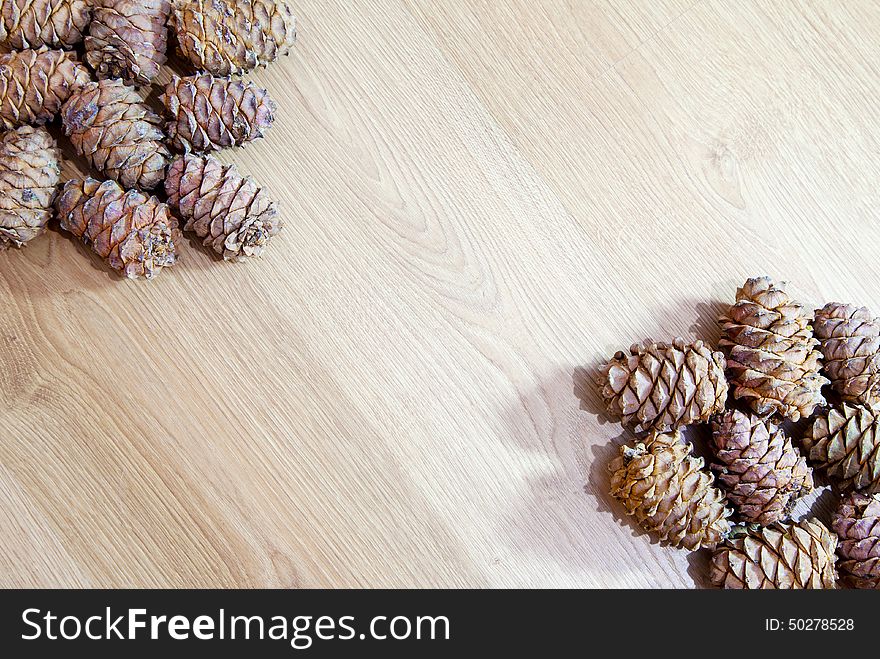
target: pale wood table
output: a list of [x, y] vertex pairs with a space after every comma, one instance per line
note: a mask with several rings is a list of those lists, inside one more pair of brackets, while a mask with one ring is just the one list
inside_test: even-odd
[[252, 77], [271, 89], [281, 108], [268, 139], [225, 157], [260, 179], [282, 201], [287, 228], [262, 261], [229, 266], [187, 241], [184, 261], [152, 283], [121, 281], [68, 237], [54, 232], [26, 249], [0, 253], [0, 586], [692, 586], [701, 580], [706, 558], [660, 547], [628, 522], [607, 495], [606, 462], [629, 433], [603, 416], [589, 374], [614, 351], [649, 336], [719, 338], [714, 318], [746, 276], [766, 273], [785, 280], [811, 305], [838, 298], [880, 308], [877, 262], [880, 243], [880, 4], [871, 0], [763, 1], [623, 0], [299, 0], [300, 40], [293, 56]]

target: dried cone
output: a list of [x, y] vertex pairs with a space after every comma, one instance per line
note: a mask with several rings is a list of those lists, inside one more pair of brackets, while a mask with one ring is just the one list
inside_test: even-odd
[[52, 215], [52, 205], [55, 198], [60, 177], [60, 154], [54, 140], [45, 129], [24, 126], [0, 136], [0, 250], [12, 245], [20, 247], [42, 234]]
[[150, 190], [162, 182], [170, 153], [163, 142], [164, 135], [160, 128], [161, 119], [145, 105], [138, 94], [118, 80], [104, 80], [89, 83], [73, 94], [62, 108], [63, 126], [77, 152], [87, 158], [98, 171], [119, 182], [127, 189], [135, 188]]
[[861, 406], [852, 406], [845, 403], [838, 407], [827, 410], [813, 420], [802, 441], [810, 462], [831, 477], [842, 491], [856, 490], [871, 493], [880, 492], [880, 409]]
[[85, 40], [85, 61], [93, 68], [100, 79], [118, 78], [129, 84], [147, 85], [159, 74], [160, 66], [166, 62], [167, 40], [167, 24], [171, 11], [170, 0], [96, 0], [94, 17]]
[[170, 205], [186, 223], [185, 230], [194, 232], [208, 246], [229, 261], [261, 255], [271, 238], [279, 233], [282, 227], [276, 205], [251, 177], [241, 177], [234, 165], [224, 165], [212, 157], [179, 156], [172, 162], [165, 185]]
[[168, 124], [166, 131], [176, 149], [187, 152], [202, 152], [229, 147], [239, 146], [263, 136], [274, 120], [275, 104], [270, 98], [267, 91], [253, 84], [204, 74], [182, 78], [174, 76], [161, 99], [172, 118]]
[[631, 347], [629, 355], [619, 351], [603, 370], [599, 382], [601, 393], [611, 414], [621, 417], [624, 423], [635, 422], [636, 430], [670, 430], [697, 422], [707, 422], [713, 414], [723, 411], [728, 393], [728, 387], [724, 372], [725, 362], [721, 352], [713, 352], [700, 341], [688, 344], [681, 338], [675, 338], [671, 344], [659, 343], [637, 344]]
[[296, 40], [296, 20], [288, 3], [274, 0], [194, 0], [176, 5], [172, 16], [172, 23], [176, 29], [180, 52], [198, 69], [220, 77], [243, 73], [271, 62], [290, 51]]
[[819, 343], [813, 336], [809, 315], [768, 277], [748, 279], [744, 286], [737, 291], [736, 302], [720, 320], [724, 334], [720, 346], [728, 351], [728, 376], [736, 399], [744, 399], [758, 415], [778, 414], [794, 421], [811, 415], [815, 407], [824, 403], [820, 388], [829, 381], [819, 374], [821, 353], [814, 349]]
[[824, 370], [830, 379], [833, 386], [843, 400], [871, 405], [880, 402], [880, 320], [873, 317], [865, 307], [860, 308], [848, 304], [830, 303], [815, 313], [814, 332], [820, 342], [824, 360]]
[[713, 445], [716, 461], [712, 468], [741, 521], [764, 526], [770, 525], [787, 517], [798, 498], [813, 490], [812, 470], [807, 466], [806, 461], [783, 432], [768, 420], [732, 409], [713, 421]]
[[835, 555], [838, 537], [819, 522], [815, 520], [800, 522], [791, 526], [783, 524], [762, 528], [742, 537], [728, 541], [713, 554], [710, 577], [715, 586], [731, 589], [832, 589], [836, 588]]
[[167, 206], [154, 197], [149, 197], [138, 191], [126, 191], [113, 181], [102, 182], [90, 178], [67, 181], [57, 202], [61, 227], [90, 245], [110, 266], [130, 279], [155, 277], [164, 268], [175, 264], [178, 257], [177, 244], [180, 238], [177, 222], [170, 214]]
[[849, 587], [864, 589], [880, 589], [880, 495], [869, 496], [858, 493], [852, 493], [842, 501], [834, 516], [833, 527], [840, 539], [837, 552], [840, 559], [837, 564], [842, 583]]
[[713, 548], [727, 537], [732, 527], [728, 519], [732, 512], [725, 505], [723, 494], [714, 484], [712, 475], [704, 469], [704, 461], [691, 455], [691, 446], [683, 441], [677, 431], [669, 434], [652, 433], [643, 443], [639, 443], [633, 448], [621, 447], [621, 454], [611, 464], [611, 494], [622, 502], [628, 514], [633, 515], [646, 530], [657, 533], [662, 541], [692, 550], [702, 547]]
[[0, 47], [16, 50], [39, 48], [44, 46], [69, 49], [83, 40], [83, 34], [91, 19], [92, 12], [89, 0], [3, 0], [0, 4]]
[[87, 68], [75, 60], [75, 56], [64, 51], [26, 50], [0, 55], [0, 122], [4, 131], [24, 124], [41, 125], [52, 120], [72, 93], [90, 80]]

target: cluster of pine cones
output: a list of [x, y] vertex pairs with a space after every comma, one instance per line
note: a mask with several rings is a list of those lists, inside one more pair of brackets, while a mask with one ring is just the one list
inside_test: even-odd
[[[722, 331], [721, 352], [714, 352], [701, 341], [634, 345], [628, 354], [618, 352], [602, 370], [598, 387], [610, 413], [646, 435], [632, 447], [624, 446], [611, 466], [611, 493], [642, 526], [673, 547], [714, 549], [710, 577], [714, 585], [729, 588], [834, 588], [839, 585], [880, 590], [880, 322], [864, 308], [834, 302], [811, 314], [768, 277], [749, 279], [736, 293], [736, 301], [720, 319]], [[830, 529], [817, 519], [790, 520], [795, 502], [814, 488], [813, 470], [828, 480], [840, 498]], [[711, 423], [713, 460], [709, 471], [680, 432], [686, 425]], [[785, 428], [802, 419], [806, 427], [794, 443]]]
[[[0, 107], [0, 219], [0, 249], [23, 246], [43, 233], [56, 211], [62, 228], [88, 244], [113, 268], [129, 278], [151, 278], [178, 260], [180, 237], [179, 222], [227, 261], [258, 256], [282, 227], [277, 205], [259, 185], [206, 153], [241, 145], [261, 137], [272, 124], [276, 107], [265, 89], [233, 77], [267, 64], [291, 50], [296, 37], [296, 21], [287, 2], [269, 0], [1, 0], [0, 11]], [[161, 97], [166, 116], [164, 120], [146, 104], [141, 90], [155, 80], [167, 58], [169, 28], [181, 54], [196, 73], [185, 77], [174, 76]], [[45, 125], [58, 116], [73, 147], [105, 179], [84, 178], [60, 182], [60, 151]], [[163, 184], [167, 203], [148, 193]]]

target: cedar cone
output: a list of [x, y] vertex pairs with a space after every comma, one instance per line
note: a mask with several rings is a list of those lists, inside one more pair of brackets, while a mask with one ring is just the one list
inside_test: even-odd
[[5, 131], [24, 124], [41, 125], [53, 119], [72, 92], [88, 82], [91, 76], [85, 66], [77, 62], [73, 54], [58, 50], [27, 50], [0, 55], [0, 124]]
[[202, 152], [234, 146], [238, 146], [261, 137], [273, 122], [276, 108], [267, 91], [253, 84], [225, 78], [215, 78], [207, 74], [181, 78], [175, 75], [167, 86], [161, 99], [172, 118], [167, 125], [167, 133], [176, 149], [187, 152]]
[[91, 178], [67, 181], [56, 203], [62, 228], [87, 243], [113, 268], [131, 279], [143, 277], [151, 279], [159, 274], [163, 268], [174, 265], [178, 257], [177, 244], [180, 238], [177, 221], [170, 214], [167, 206], [154, 197], [149, 197], [138, 191], [126, 191], [114, 181], [101, 182]]
[[716, 550], [713, 556], [710, 577], [714, 585], [729, 589], [832, 589], [836, 588], [835, 555], [838, 537], [816, 519], [791, 525], [781, 524], [758, 529], [745, 536], [730, 540]]
[[842, 491], [856, 490], [871, 493], [880, 492], [880, 409], [861, 406], [854, 406], [845, 403], [825, 411], [814, 419], [802, 441], [810, 462], [833, 479]]
[[815, 407], [824, 403], [820, 388], [829, 381], [820, 374], [820, 353], [814, 349], [819, 343], [813, 336], [809, 316], [805, 313], [802, 305], [794, 301], [768, 277], [748, 279], [744, 286], [737, 291], [736, 302], [720, 320], [724, 335], [719, 345], [728, 350], [728, 375], [736, 399], [745, 399], [753, 411], [759, 415], [778, 414], [794, 421], [811, 415]]
[[611, 414], [621, 417], [624, 423], [636, 422], [635, 429], [667, 431], [697, 422], [707, 422], [712, 415], [724, 409], [729, 388], [724, 375], [725, 361], [721, 352], [713, 352], [700, 341], [688, 344], [681, 338], [675, 338], [671, 344], [649, 342], [645, 345], [637, 344], [632, 346], [629, 355], [619, 351], [603, 370], [599, 381], [600, 391]]
[[180, 52], [198, 69], [220, 77], [243, 73], [272, 62], [280, 55], [288, 54], [296, 39], [296, 20], [288, 3], [274, 0], [193, 0], [175, 6], [172, 16], [172, 24], [176, 29]]
[[93, 68], [100, 79], [119, 78], [128, 84], [147, 85], [158, 75], [160, 66], [166, 62], [167, 40], [167, 24], [171, 10], [170, 0], [96, 0], [94, 17], [89, 29], [89, 35], [85, 39], [85, 61]]
[[691, 445], [682, 441], [679, 431], [667, 434], [654, 432], [633, 448], [621, 447], [620, 455], [611, 463], [611, 494], [623, 503], [628, 514], [634, 515], [644, 529], [657, 533], [662, 541], [692, 550], [702, 547], [713, 548], [727, 537], [732, 527], [728, 519], [732, 512], [725, 505], [723, 494], [713, 483], [713, 476], [704, 468], [704, 460], [691, 455]]
[[0, 140], [0, 251], [11, 244], [20, 247], [43, 233], [52, 215], [52, 205], [54, 201], [60, 176], [60, 154], [55, 141], [43, 127], [23, 126], [15, 130], [5, 133]]
[[863, 589], [880, 589], [880, 495], [869, 496], [858, 493], [853, 493], [843, 499], [833, 518], [833, 528], [841, 540], [837, 550], [839, 558], [838, 569], [841, 574], [841, 582], [846, 586]]
[[192, 231], [226, 260], [234, 260], [261, 255], [266, 245], [282, 228], [276, 205], [251, 177], [242, 177], [234, 165], [224, 165], [213, 157], [184, 155], [176, 158], [171, 164], [165, 184], [169, 204], [186, 223], [185, 230]]
[[72, 95], [62, 108], [63, 126], [77, 152], [86, 157], [95, 168], [121, 183], [127, 189], [136, 188], [148, 190], [155, 188], [162, 181], [170, 153], [163, 142], [164, 135], [160, 128], [161, 118], [144, 104], [139, 94], [118, 80], [102, 80], [89, 83]]
[[83, 40], [83, 34], [91, 19], [92, 11], [88, 0], [4, 0], [0, 6], [0, 46], [14, 50], [22, 50], [46, 46], [69, 49]]
[[815, 313], [814, 333], [820, 341], [824, 359], [824, 369], [834, 388], [844, 400], [871, 405], [880, 402], [880, 319], [873, 318], [867, 309], [839, 303], [830, 303]]
[[713, 448], [717, 462], [711, 466], [741, 521], [767, 526], [786, 518], [798, 498], [810, 492], [813, 487], [812, 470], [807, 466], [806, 461], [783, 432], [768, 420], [731, 409], [713, 421]]

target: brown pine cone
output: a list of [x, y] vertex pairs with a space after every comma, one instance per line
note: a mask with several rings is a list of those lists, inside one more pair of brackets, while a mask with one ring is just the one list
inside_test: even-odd
[[85, 62], [95, 70], [99, 79], [118, 78], [129, 84], [147, 85], [159, 74], [160, 66], [166, 62], [167, 40], [167, 24], [171, 11], [170, 0], [96, 0], [94, 15], [85, 44], [86, 49]]
[[637, 344], [631, 347], [629, 355], [619, 351], [602, 371], [599, 381], [600, 392], [611, 414], [622, 418], [623, 423], [628, 424], [634, 421], [636, 430], [654, 430], [667, 431], [697, 422], [706, 422], [714, 414], [724, 409], [729, 389], [724, 374], [725, 362], [721, 352], [713, 352], [700, 341], [688, 344], [681, 338], [675, 338], [671, 344], [659, 343]]
[[641, 526], [672, 546], [694, 550], [701, 547], [713, 548], [727, 537], [731, 530], [729, 519], [731, 512], [725, 505], [723, 494], [714, 484], [712, 475], [704, 469], [704, 460], [691, 455], [691, 446], [683, 441], [677, 431], [669, 434], [653, 433], [633, 448], [622, 446], [620, 455], [611, 464], [611, 494], [623, 503], [628, 514], [635, 516]]
[[787, 517], [798, 498], [813, 490], [812, 470], [807, 466], [805, 459], [781, 430], [768, 420], [731, 409], [713, 421], [713, 445], [716, 461], [712, 468], [742, 522], [768, 526]]
[[162, 182], [170, 153], [164, 143], [160, 117], [146, 106], [138, 94], [119, 80], [103, 80], [87, 84], [71, 96], [62, 108], [63, 127], [77, 152], [87, 158], [97, 170], [118, 181], [127, 189], [136, 188], [150, 191]]
[[841, 540], [837, 551], [840, 558], [838, 565], [842, 583], [849, 587], [863, 589], [880, 589], [880, 495], [869, 496], [858, 493], [853, 493], [843, 499], [833, 518], [833, 528]]
[[170, 166], [165, 184], [169, 204], [185, 222], [185, 230], [194, 232], [208, 246], [227, 260], [237, 260], [261, 255], [271, 238], [279, 233], [282, 227], [276, 204], [252, 178], [241, 176], [234, 165], [224, 165], [213, 157], [184, 155], [176, 158]]
[[167, 126], [167, 133], [176, 149], [187, 152], [202, 152], [242, 145], [263, 136], [274, 120], [275, 103], [270, 99], [268, 92], [254, 84], [203, 74], [182, 78], [175, 76], [167, 86], [161, 99], [172, 119]]
[[69, 49], [83, 40], [83, 35], [92, 15], [92, 10], [88, 0], [4, 0], [0, 6], [0, 46], [14, 50], [36, 49], [44, 46]]
[[845, 403], [838, 407], [830, 409], [817, 416], [803, 438], [802, 442], [808, 458], [815, 468], [822, 470], [844, 491], [856, 490], [871, 493], [880, 492], [880, 409], [861, 406], [852, 406]]
[[176, 29], [180, 51], [198, 70], [222, 77], [246, 72], [271, 62], [290, 51], [296, 39], [296, 20], [288, 3], [274, 0], [194, 0], [175, 6], [171, 23]]
[[815, 313], [814, 333], [820, 341], [824, 359], [824, 369], [834, 388], [844, 400], [869, 405], [880, 403], [880, 320], [873, 317], [867, 309], [839, 303], [830, 303]]
[[713, 556], [710, 577], [714, 585], [729, 589], [836, 589], [835, 554], [838, 537], [818, 521], [812, 520], [790, 525], [780, 524], [759, 529], [745, 536], [730, 540], [716, 550]]
[[0, 139], [0, 251], [11, 244], [20, 247], [43, 233], [52, 215], [52, 207], [60, 178], [60, 154], [55, 141], [43, 127], [23, 126], [15, 130], [5, 133]]
[[167, 206], [154, 197], [149, 197], [138, 191], [125, 191], [114, 181], [101, 182], [91, 178], [67, 181], [56, 203], [62, 229], [70, 232], [87, 244], [113, 268], [132, 280], [143, 277], [151, 279], [160, 273], [163, 268], [174, 265], [178, 257], [177, 245], [180, 240], [178, 223], [170, 214]]
[[736, 302], [720, 320], [724, 335], [719, 345], [728, 351], [728, 376], [735, 398], [745, 400], [754, 412], [760, 415], [777, 414], [794, 421], [811, 415], [816, 406], [825, 403], [820, 390], [829, 381], [819, 374], [821, 354], [814, 348], [820, 343], [813, 336], [809, 315], [768, 277], [748, 279], [744, 286], [737, 291]]
[[74, 55], [65, 51], [33, 50], [0, 54], [0, 122], [4, 131], [24, 124], [41, 125], [53, 119], [72, 92], [79, 88], [91, 79], [85, 66], [77, 62]]

